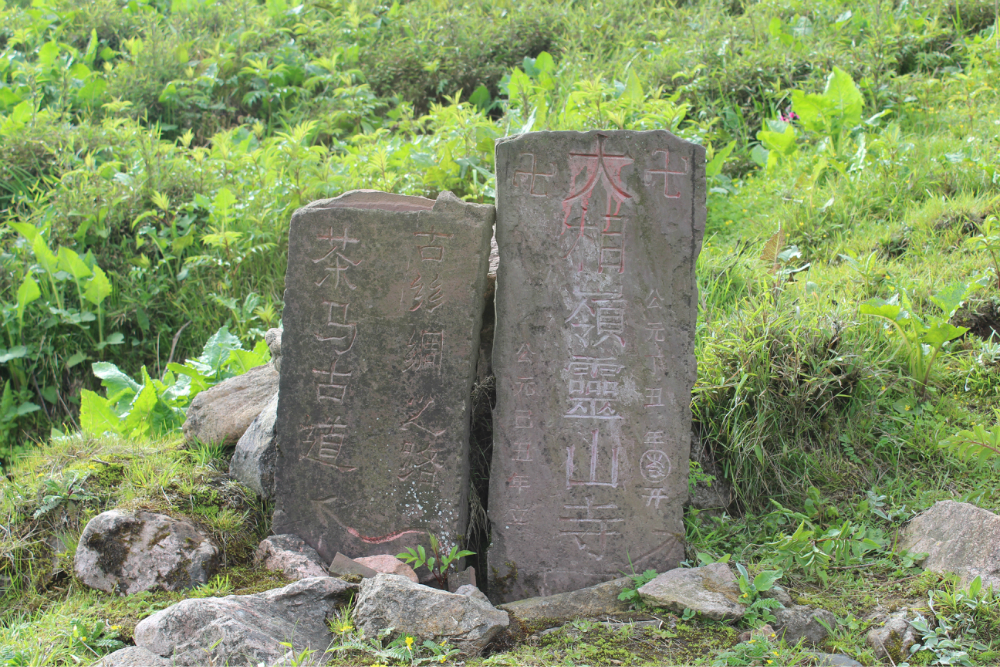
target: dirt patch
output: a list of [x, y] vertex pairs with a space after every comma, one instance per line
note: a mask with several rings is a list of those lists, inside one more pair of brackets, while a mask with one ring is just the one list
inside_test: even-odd
[[980, 215], [976, 213], [965, 211], [959, 211], [955, 212], [951, 212], [940, 217], [934, 225], [934, 230], [941, 231], [958, 229], [963, 237], [970, 237], [978, 233], [981, 224], [985, 219], [985, 215]]
[[975, 311], [964, 307], [953, 318], [955, 325], [969, 328], [969, 333], [983, 340], [988, 340], [993, 336], [1000, 342], [1000, 304], [996, 301], [988, 301], [979, 305]]

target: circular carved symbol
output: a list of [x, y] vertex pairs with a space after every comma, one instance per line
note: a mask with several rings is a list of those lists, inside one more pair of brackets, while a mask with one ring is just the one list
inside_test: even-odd
[[640, 471], [644, 479], [653, 482], [660, 482], [665, 479], [672, 469], [671, 463], [666, 453], [660, 450], [648, 450], [642, 456], [640, 460]]

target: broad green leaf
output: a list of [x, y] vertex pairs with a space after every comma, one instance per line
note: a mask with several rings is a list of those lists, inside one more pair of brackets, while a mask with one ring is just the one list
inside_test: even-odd
[[645, 96], [641, 82], [635, 72], [635, 68], [630, 68], [628, 74], [625, 88], [622, 97], [638, 104], [643, 102]]
[[236, 198], [228, 188], [223, 187], [218, 192], [213, 202], [216, 214], [225, 216], [236, 201]]
[[0, 363], [6, 363], [12, 360], [25, 357], [29, 352], [29, 347], [22, 345], [14, 346], [0, 354]]
[[101, 267], [95, 265], [93, 268], [93, 275], [84, 292], [84, 297], [98, 307], [112, 292], [112, 287]]
[[231, 350], [226, 366], [236, 372], [236, 374], [242, 374], [253, 368], [267, 363], [267, 359], [262, 357], [253, 351], [248, 351], [240, 349]]
[[67, 359], [66, 364], [67, 369], [71, 368], [81, 363], [87, 359], [87, 354], [81, 351], [80, 350]]
[[767, 149], [778, 153], [785, 156], [789, 156], [797, 152], [796, 134], [794, 126], [790, 123], [785, 126], [783, 132], [777, 132], [769, 130], [762, 130], [758, 132], [756, 136]]
[[17, 308], [18, 321], [23, 324], [23, 316], [27, 305], [36, 300], [41, 296], [40, 288], [33, 278], [29, 274], [24, 280], [19, 288], [17, 293], [18, 297]]
[[72, 275], [77, 280], [90, 277], [93, 274], [91, 270], [75, 251], [65, 247], [60, 247], [58, 253], [58, 268]]
[[140, 390], [141, 386], [121, 370], [115, 364], [108, 362], [95, 362], [92, 366], [92, 370], [95, 376], [102, 380], [102, 386], [105, 387], [109, 396], [117, 393], [126, 390], [134, 394]]
[[124, 434], [134, 437], [144, 438], [150, 435], [152, 427], [151, 415], [155, 408], [158, 398], [155, 387], [143, 365], [142, 372], [143, 385], [131, 402], [128, 414], [123, 418], [122, 429]]
[[712, 159], [706, 166], [706, 175], [710, 177], [720, 173], [725, 162], [736, 146], [736, 142], [734, 139], [724, 148], [716, 152]]
[[826, 88], [823, 95], [826, 99], [826, 103], [830, 109], [829, 113], [835, 115], [839, 120], [841, 127], [852, 127], [860, 123], [864, 104], [864, 99], [849, 74], [835, 66], [832, 72], [828, 78]]
[[825, 133], [828, 129], [828, 121], [825, 114], [824, 98], [820, 95], [808, 94], [798, 90], [793, 90], [791, 96], [792, 108], [803, 128], [811, 132]]
[[779, 570], [775, 571], [762, 571], [754, 578], [753, 583], [754, 588], [759, 592], [765, 592], [770, 590], [778, 579], [780, 579], [783, 573]]
[[30, 402], [25, 402], [18, 407], [16, 412], [17, 416], [21, 416], [37, 411], [41, 409], [38, 405]]
[[778, 253], [784, 245], [785, 239], [785, 234], [783, 229], [779, 227], [778, 231], [770, 237], [765, 244], [759, 259], [765, 263], [772, 264], [777, 261]]
[[226, 360], [228, 360], [230, 351], [241, 348], [239, 339], [234, 335], [230, 333], [227, 326], [223, 326], [207, 341], [203, 349], [202, 353], [197, 360], [210, 368], [215, 372], [219, 371]]
[[100, 436], [109, 432], [121, 435], [121, 422], [106, 399], [91, 391], [83, 389], [80, 396], [81, 401], [80, 420], [81, 431], [94, 436]]
[[32, 244], [32, 249], [38, 263], [51, 275], [55, 274], [58, 269], [58, 260], [55, 254], [50, 250], [41, 234], [36, 235]]
[[930, 297], [930, 300], [941, 309], [946, 318], [952, 317], [965, 299], [980, 286], [975, 282], [967, 284], [959, 282], [952, 284]]
[[481, 85], [469, 96], [469, 101], [480, 109], [483, 110], [490, 106], [491, 102], [491, 96], [488, 89], [485, 85]]
[[8, 224], [30, 243], [34, 243], [35, 238], [39, 235], [39, 229], [30, 223], [10, 222]]
[[963, 335], [969, 330], [965, 327], [957, 327], [947, 322], [940, 322], [932, 325], [924, 331], [920, 339], [921, 343], [929, 345], [933, 348], [938, 348], [947, 342]]
[[859, 310], [860, 314], [881, 317], [897, 322], [905, 317], [905, 312], [899, 304], [877, 298], [874, 298], [860, 305]]
[[551, 55], [547, 52], [543, 51], [536, 57], [534, 65], [540, 72], [549, 74], [555, 71], [555, 62]]

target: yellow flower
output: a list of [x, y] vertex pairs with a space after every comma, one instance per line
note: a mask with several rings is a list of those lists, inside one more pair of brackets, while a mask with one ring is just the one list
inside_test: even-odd
[[756, 642], [755, 641], [754, 639], [750, 639], [748, 642], [749, 643], [751, 644]]
[[442, 655], [439, 660], [440, 663], [444, 663], [446, 661], [446, 657], [448, 656]]
[[86, 636], [82, 636], [80, 639], [85, 642], [87, 641], [87, 637]]
[[773, 664], [773, 660], [768, 659], [767, 662], [767, 664]]
[[412, 648], [414, 641], [413, 637], [407, 636], [405, 641], [408, 649], [412, 649]]

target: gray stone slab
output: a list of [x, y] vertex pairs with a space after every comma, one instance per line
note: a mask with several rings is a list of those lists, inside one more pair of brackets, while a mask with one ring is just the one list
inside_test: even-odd
[[404, 548], [427, 542], [427, 531], [436, 534], [448, 550], [465, 531], [467, 512], [470, 393], [477, 362], [482, 308], [494, 214], [493, 207], [465, 203], [446, 191], [435, 200], [357, 190], [332, 200], [317, 201], [297, 211], [291, 221], [282, 336], [274, 532], [298, 534], [330, 562], [338, 551], [356, 557], [400, 553]]
[[329, 568], [329, 574], [334, 576], [357, 575], [366, 578], [374, 577], [377, 573], [377, 571], [367, 566], [357, 562], [349, 558], [338, 552], [335, 556]]
[[489, 555], [491, 596], [508, 601], [574, 590], [635, 571], [673, 569], [683, 557], [682, 505], [686, 499], [690, 432], [690, 392], [696, 377], [694, 350], [697, 297], [694, 267], [706, 223], [704, 150], [664, 131], [545, 132], [520, 135], [497, 142], [497, 235], [499, 258], [493, 363], [498, 385], [489, 509], [493, 533]]

